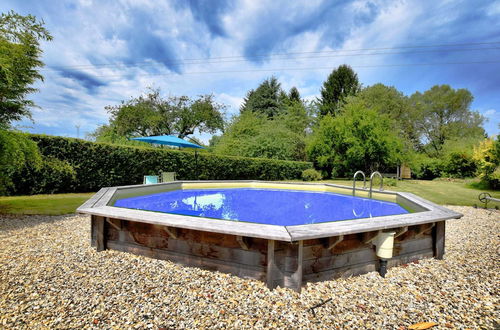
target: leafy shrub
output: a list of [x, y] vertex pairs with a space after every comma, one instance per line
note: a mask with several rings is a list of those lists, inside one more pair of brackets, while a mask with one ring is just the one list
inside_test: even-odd
[[435, 158], [431, 158], [423, 156], [424, 157], [419, 157], [419, 159], [415, 161], [413, 166], [412, 171], [416, 179], [425, 179], [430, 180], [441, 176], [441, 172], [443, 167], [443, 163], [442, 160]]
[[42, 162], [40, 154], [36, 144], [24, 135], [7, 130], [0, 129], [0, 195], [9, 193], [14, 187], [14, 182], [12, 178], [17, 172], [21, 171], [24, 166], [29, 166], [35, 169], [39, 168]]
[[317, 181], [322, 179], [322, 174], [314, 169], [310, 168], [311, 169], [307, 169], [302, 172], [302, 179], [305, 181]]
[[492, 139], [486, 139], [480, 143], [478, 147], [474, 149], [474, 155], [473, 157], [477, 164], [478, 171], [477, 171], [480, 181], [485, 184], [489, 187], [493, 189], [500, 189], [500, 137], [497, 136], [496, 140]]
[[396, 187], [398, 182], [398, 180], [391, 178], [384, 178], [383, 182], [385, 186]]
[[472, 156], [472, 155], [466, 152], [460, 152], [456, 151], [446, 155], [446, 156], [443, 162], [443, 168], [441, 174], [441, 176], [456, 178], [461, 178], [474, 177], [477, 169], [477, 165]]
[[38, 167], [26, 166], [20, 171], [14, 175], [15, 187], [14, 193], [28, 195], [45, 193], [47, 194], [71, 192], [76, 181], [76, 172], [72, 166], [67, 161], [63, 161], [56, 158], [44, 156], [42, 164]]
[[248, 180], [252, 179], [269, 180], [276, 180], [299, 179], [304, 170], [312, 167], [311, 163], [269, 159], [223, 156], [200, 151], [195, 159], [194, 151], [183, 151], [146, 147], [117, 146], [104, 143], [95, 143], [77, 139], [40, 135], [25, 135], [37, 143], [41, 153], [46, 157], [52, 159], [57, 159], [70, 165], [74, 171], [74, 180], [68, 167], [62, 163], [52, 164], [62, 170], [58, 172], [38, 171], [31, 170], [31, 173], [25, 173], [26, 177], [33, 176], [37, 181], [44, 182], [43, 176], [50, 175], [55, 178], [58, 174], [62, 186], [66, 182], [71, 182], [71, 186], [63, 186], [56, 189], [49, 179], [45, 185], [49, 191], [59, 190], [80, 192], [95, 191], [102, 187], [143, 183], [143, 175], [157, 174], [163, 171], [175, 171], [180, 180], [206, 179], [221, 180]]

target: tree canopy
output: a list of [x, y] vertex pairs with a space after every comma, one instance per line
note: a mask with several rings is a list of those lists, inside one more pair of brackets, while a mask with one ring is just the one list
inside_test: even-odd
[[470, 109], [473, 98], [471, 92], [466, 89], [459, 89], [455, 90], [448, 85], [436, 85], [423, 93], [417, 92], [413, 94], [410, 98], [412, 105], [416, 110], [418, 114], [415, 121], [416, 125], [416, 129], [420, 134], [420, 140], [426, 145], [422, 150], [431, 156], [439, 156], [446, 141], [454, 139], [457, 140], [469, 138], [474, 138], [481, 139], [485, 137], [485, 132], [482, 126], [485, 119], [478, 112]]
[[262, 82], [255, 90], [250, 90], [247, 94], [241, 107], [240, 112], [244, 112], [249, 111], [257, 113], [261, 113], [265, 115], [269, 118], [273, 118], [279, 115], [285, 104], [291, 101], [300, 102], [300, 95], [297, 89], [294, 86], [290, 91], [289, 96], [281, 87], [281, 85], [275, 77], [270, 77]]
[[283, 90], [278, 80], [274, 77], [270, 77], [262, 82], [256, 89], [249, 91], [240, 110], [240, 114], [233, 117], [226, 130], [222, 136], [216, 136], [211, 139], [210, 144], [214, 152], [236, 156], [259, 157], [288, 160], [305, 160], [305, 139], [307, 131], [311, 124], [311, 120], [306, 103], [302, 101], [297, 87], [292, 87], [288, 93]]
[[23, 16], [11, 11], [6, 14], [1, 14], [0, 19], [0, 126], [6, 127], [13, 121], [19, 120], [25, 117], [31, 117], [30, 107], [36, 106], [33, 101], [26, 98], [29, 94], [38, 91], [31, 85], [38, 80], [43, 80], [43, 76], [37, 70], [44, 65], [41, 60], [42, 50], [39, 42], [45, 40], [47, 41], [52, 40], [52, 36], [44, 27], [44, 22], [31, 15]]
[[186, 96], [162, 98], [158, 89], [150, 89], [146, 94], [123, 102], [119, 105], [105, 107], [111, 115], [109, 125], [98, 128], [92, 135], [96, 140], [101, 141], [110, 138], [118, 140], [135, 136], [174, 135], [183, 138], [192, 135], [195, 131], [213, 133], [224, 129], [224, 106], [215, 102], [212, 95], [205, 95], [192, 99]]
[[321, 89], [321, 98], [319, 99], [320, 105], [320, 114], [323, 116], [327, 114], [335, 115], [343, 105], [347, 97], [357, 94], [361, 87], [357, 75], [349, 65], [340, 65], [339, 67], [331, 72]]
[[216, 153], [238, 156], [255, 157], [290, 160], [305, 160], [305, 130], [309, 123], [306, 110], [302, 104], [298, 103], [290, 105], [285, 105], [280, 110], [280, 114], [272, 119], [268, 118], [265, 114], [250, 111], [242, 112], [239, 116], [235, 116], [222, 136], [212, 139], [213, 149]]
[[350, 176], [357, 170], [363, 170], [369, 172], [386, 169], [398, 165], [404, 159], [403, 148], [403, 142], [394, 131], [392, 121], [388, 115], [383, 115], [372, 109], [367, 109], [359, 103], [349, 103], [334, 117], [328, 114], [323, 117], [309, 139], [307, 145], [307, 152], [309, 159], [314, 162], [315, 167], [323, 171], [323, 177], [341, 177]]

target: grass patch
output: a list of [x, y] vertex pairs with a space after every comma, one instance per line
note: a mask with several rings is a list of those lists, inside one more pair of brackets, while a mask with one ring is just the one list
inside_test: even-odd
[[[484, 192], [490, 193], [492, 197], [500, 198], [500, 191], [489, 190], [477, 185], [467, 180], [455, 180], [450, 181], [444, 180], [407, 180], [397, 181], [396, 186], [385, 186], [384, 189], [388, 190], [413, 193], [432, 202], [443, 205], [455, 205], [472, 206], [475, 204], [479, 206], [484, 205], [478, 199], [479, 193]], [[329, 180], [321, 182], [328, 182], [352, 187], [352, 180]], [[362, 187], [362, 181], [357, 180], [356, 187]], [[379, 185], [377, 180], [373, 185], [374, 189], [378, 189]], [[499, 205], [499, 203], [490, 202], [489, 206]], [[369, 186], [369, 181], [366, 185]]]
[[76, 209], [95, 193], [72, 193], [70, 194], [58, 194], [44, 195], [22, 196], [16, 196], [0, 197], [0, 213], [35, 215], [60, 215], [64, 214], [75, 213]]

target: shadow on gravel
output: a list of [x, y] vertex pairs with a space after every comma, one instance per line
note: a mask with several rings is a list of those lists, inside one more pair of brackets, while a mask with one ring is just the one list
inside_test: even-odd
[[4, 231], [15, 230], [33, 227], [38, 225], [45, 224], [52, 224], [64, 221], [70, 219], [74, 218], [77, 214], [71, 214], [54, 216], [40, 215], [20, 215], [0, 214], [0, 231]]

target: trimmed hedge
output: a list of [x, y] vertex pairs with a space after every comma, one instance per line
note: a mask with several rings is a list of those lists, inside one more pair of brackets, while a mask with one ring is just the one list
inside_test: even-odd
[[[312, 167], [312, 163], [267, 159], [226, 156], [213, 154], [202, 151], [198, 153], [198, 171], [195, 162], [195, 153], [191, 151], [181, 151], [157, 148], [120, 146], [103, 143], [95, 143], [77, 139], [52, 136], [26, 134], [30, 138], [36, 142], [43, 156], [59, 160], [70, 165], [74, 170], [74, 182], [64, 182], [64, 192], [74, 191], [79, 192], [96, 191], [102, 187], [143, 183], [143, 175], [155, 175], [163, 171], [175, 171], [179, 180], [194, 180], [198, 178], [202, 180], [248, 180], [252, 179], [267, 180], [279, 180], [300, 179], [303, 171]], [[27, 175], [41, 175], [48, 171], [38, 171]], [[17, 187], [16, 191], [27, 191], [21, 187]], [[64, 180], [69, 180], [71, 176], [64, 176]], [[40, 177], [36, 181], [47, 181]], [[52, 189], [50, 192], [59, 192]]]

